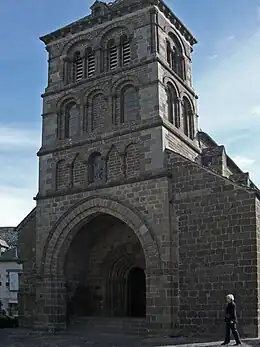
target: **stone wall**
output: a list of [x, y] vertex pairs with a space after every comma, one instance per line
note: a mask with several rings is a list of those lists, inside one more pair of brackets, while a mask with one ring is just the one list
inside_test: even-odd
[[[75, 192], [79, 191], [95, 189], [96, 186], [114, 184], [112, 185], [125, 183], [129, 179], [133, 179], [137, 180], [138, 176], [149, 172], [154, 173], [163, 170], [163, 164], [164, 156], [162, 150], [161, 136], [162, 132], [160, 127], [129, 133], [120, 136], [115, 134], [105, 142], [101, 140], [95, 142], [90, 145], [88, 144], [73, 147], [63, 151], [58, 151], [40, 156], [40, 185], [39, 196], [43, 197], [56, 195]], [[89, 176], [90, 165], [89, 160], [93, 153], [100, 153], [104, 164], [104, 174], [102, 178], [99, 182], [93, 183]]]
[[[37, 200], [37, 247], [36, 256], [38, 269], [43, 268], [47, 260], [50, 261], [50, 257], [54, 257], [53, 261], [56, 262], [55, 257], [55, 248], [49, 253], [43, 253], [56, 243], [52, 238], [59, 239], [59, 244], [62, 244], [64, 236], [59, 236], [55, 234], [59, 229], [60, 222], [63, 226], [66, 216], [66, 226], [69, 226], [69, 216], [84, 199], [89, 198], [89, 203], [99, 211], [107, 211], [101, 206], [112, 203], [108, 213], [113, 215], [118, 213], [119, 218], [126, 222], [128, 225], [132, 225], [133, 232], [137, 234], [139, 239], [143, 239], [142, 246], [145, 253], [150, 252], [154, 248], [153, 255], [160, 260], [155, 269], [151, 270], [154, 265], [150, 264], [148, 260], [147, 269], [147, 304], [149, 308], [147, 318], [159, 331], [163, 326], [167, 331], [177, 319], [176, 315], [178, 308], [178, 299], [172, 287], [172, 283], [178, 283], [177, 273], [172, 274], [172, 269], [170, 245], [174, 240], [170, 233], [170, 228], [168, 194], [168, 178], [163, 178], [154, 179], [152, 178], [139, 182], [135, 182], [104, 188], [96, 188], [95, 193], [92, 191], [86, 191], [79, 193], [61, 195], [54, 198], [48, 198]], [[46, 290], [50, 290], [46, 281], [43, 288], [39, 285], [37, 292], [38, 312], [39, 324], [46, 324], [46, 318], [48, 320], [48, 314], [41, 310], [46, 303], [44, 300]], [[128, 212], [123, 212], [120, 206], [124, 206], [132, 211], [137, 211], [132, 213], [137, 213], [148, 227], [152, 238], [149, 242], [145, 240], [147, 236], [141, 234]], [[82, 207], [82, 217], [73, 216], [71, 220], [80, 220], [89, 213], [88, 209]], [[70, 238], [73, 238], [74, 228], [70, 232]], [[177, 259], [175, 255], [175, 268]], [[172, 247], [176, 255], [175, 247]]]
[[[259, 198], [256, 198], [256, 203], [255, 201], [256, 207], [256, 223], [257, 229], [256, 227], [257, 239], [257, 291], [256, 295], [258, 297], [256, 298], [260, 298], [260, 251], [259, 253], [260, 245], [260, 203]], [[257, 315], [256, 316], [255, 321], [257, 325], [258, 329], [258, 337], [260, 334], [260, 318], [259, 314]], [[259, 313], [260, 311], [260, 300], [258, 299], [257, 302], [257, 309]]]
[[256, 226], [256, 202], [255, 193], [245, 189], [227, 179], [208, 170], [172, 152], [169, 156], [169, 167], [172, 173], [172, 211], [176, 216], [178, 222], [176, 232], [178, 236], [179, 254], [179, 279], [180, 309], [179, 313], [180, 325], [184, 331], [189, 332], [218, 334], [223, 325], [224, 298], [226, 294], [233, 293], [236, 298], [241, 332], [243, 336], [258, 336], [257, 315], [257, 258], [256, 227], [259, 229], [259, 219]]
[[23, 269], [21, 274], [20, 281], [20, 288], [18, 296], [19, 324], [19, 326], [24, 327], [32, 327], [34, 323], [35, 303], [36, 296], [35, 293], [35, 266], [36, 238], [36, 209], [33, 209], [27, 217], [18, 225], [17, 229], [18, 235], [18, 256], [22, 264]]

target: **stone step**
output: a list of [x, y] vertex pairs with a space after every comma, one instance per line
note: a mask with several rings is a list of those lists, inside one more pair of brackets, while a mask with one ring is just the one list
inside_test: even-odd
[[102, 333], [127, 334], [132, 335], [143, 336], [143, 337], [147, 336], [147, 324], [145, 319], [125, 318], [103, 317], [76, 317], [70, 325], [70, 331], [81, 331], [85, 329]]

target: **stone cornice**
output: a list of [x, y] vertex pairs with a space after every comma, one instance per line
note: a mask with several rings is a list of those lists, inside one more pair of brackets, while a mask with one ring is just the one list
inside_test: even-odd
[[38, 193], [36, 197], [33, 197], [35, 201], [53, 198], [57, 197], [70, 195], [77, 194], [89, 191], [96, 191], [113, 187], [119, 187], [117, 186], [127, 185], [135, 183], [140, 182], [151, 180], [155, 180], [165, 178], [171, 178], [172, 176], [171, 172], [167, 169], [163, 168], [155, 172], [147, 172], [135, 177], [128, 179], [121, 179], [117, 181], [109, 182], [105, 182], [105, 183], [92, 186], [84, 186], [84, 185], [80, 187], [68, 188], [63, 191], [58, 192], [54, 191], [43, 194]]
[[[100, 79], [104, 79], [105, 77], [109, 78], [109, 76], [116, 75], [123, 72], [123, 71], [127, 71], [130, 67], [124, 67], [126, 68], [122, 68], [119, 70], [115, 70], [107, 72], [104, 72], [94, 76], [92, 78], [86, 79], [81, 80], [76, 82], [65, 85], [63, 85], [59, 88], [52, 89], [51, 87], [47, 87], [45, 91], [41, 96], [42, 98], [68, 91], [92, 81], [96, 81]], [[132, 65], [131, 67], [132, 71], [136, 68], [150, 64], [155, 62], [159, 62], [170, 73], [173, 74], [176, 79], [190, 92], [192, 96], [198, 99], [198, 97], [193, 88], [191, 87], [183, 80], [172, 70], [169, 67], [160, 57], [159, 55], [156, 55], [146, 60]], [[160, 83], [159, 79], [157, 82]], [[145, 84], [142, 85], [145, 86]]]
[[134, 127], [130, 126], [124, 129], [120, 129], [111, 130], [111, 132], [106, 133], [99, 136], [88, 137], [87, 139], [81, 140], [72, 144], [66, 143], [59, 147], [57, 147], [57, 143], [53, 143], [53, 147], [44, 148], [43, 146], [38, 152], [37, 154], [40, 158], [40, 156], [56, 152], [59, 152], [73, 148], [90, 144], [94, 144], [100, 142], [108, 140], [118, 136], [122, 136], [131, 133], [139, 132], [140, 131], [157, 127], [161, 126], [163, 124], [163, 120], [159, 117], [155, 117], [148, 119], [140, 124], [138, 124]]
[[196, 142], [190, 139], [180, 131], [178, 130], [171, 124], [167, 121], [163, 119], [162, 122], [163, 122], [162, 126], [172, 133], [177, 137], [183, 142], [195, 151], [196, 153], [201, 154], [201, 150], [197, 141], [195, 137]]
[[[111, 81], [110, 80], [112, 76], [121, 74], [124, 72], [129, 71], [129, 66], [125, 66], [127, 67], [121, 67], [121, 68], [110, 71], [103, 72], [86, 79], [79, 80], [79, 81], [63, 85], [59, 88], [52, 89], [51, 87], [47, 87], [44, 92], [41, 96], [42, 98], [59, 93], [64, 92], [75, 89], [75, 88], [85, 84], [100, 80], [101, 80], [103, 84], [105, 78], [107, 78], [106, 82], [107, 81]], [[141, 62], [136, 63], [131, 65], [131, 71], [134, 71], [135, 68], [138, 68], [155, 62], [159, 60], [158, 56], [154, 56]]]
[[157, 6], [162, 13], [168, 18], [173, 25], [183, 36], [189, 42], [191, 46], [192, 46], [199, 42], [196, 39], [193, 35], [186, 27], [181, 21], [172, 11], [165, 3], [163, 0], [151, 0], [151, 4], [152, 3]]
[[168, 18], [173, 25], [185, 38], [190, 44], [192, 46], [197, 43], [196, 39], [180, 20], [170, 9], [163, 0], [144, 0], [140, 1], [121, 1], [112, 3], [107, 6], [108, 10], [106, 14], [102, 16], [94, 16], [91, 14], [62, 28], [48, 34], [40, 37], [40, 40], [44, 42], [47, 46], [51, 43], [66, 37], [68, 35], [72, 35], [88, 29], [90, 29], [97, 25], [114, 20], [132, 12], [148, 7], [152, 5], [157, 6], [160, 11]]
[[44, 42], [47, 45], [60, 39], [65, 38], [68, 34], [72, 35], [88, 29], [90, 29], [97, 25], [104, 24], [102, 23], [108, 22], [121, 17], [132, 12], [142, 9], [150, 5], [151, 0], [143, 0], [141, 1], [133, 1], [133, 3], [129, 3], [125, 4], [124, 1], [120, 2], [115, 2], [107, 5], [108, 9], [107, 15], [99, 16], [94, 16], [91, 14], [64, 27], [48, 34], [40, 37], [40, 40]]

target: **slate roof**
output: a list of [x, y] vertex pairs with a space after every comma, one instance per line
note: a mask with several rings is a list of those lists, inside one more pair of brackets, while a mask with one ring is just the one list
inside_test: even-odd
[[17, 232], [15, 227], [0, 227], [0, 239], [4, 240], [10, 247], [14, 247], [17, 245], [18, 237], [18, 232]]

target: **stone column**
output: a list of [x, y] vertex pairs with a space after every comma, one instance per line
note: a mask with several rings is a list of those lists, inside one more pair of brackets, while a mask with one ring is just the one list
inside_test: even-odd
[[102, 50], [100, 49], [102, 48], [98, 48], [95, 52], [95, 67], [96, 65], [95, 73], [98, 74], [102, 73], [104, 69], [103, 54]]
[[67, 56], [65, 54], [63, 57], [62, 55], [60, 59], [62, 66], [61, 72], [62, 74], [61, 79], [65, 85], [69, 83], [70, 81], [69, 75], [70, 65], [69, 67], [70, 62]]
[[183, 107], [182, 100], [179, 96], [177, 99], [178, 105], [179, 121], [179, 128], [183, 129]]
[[178, 124], [178, 128], [181, 128], [183, 126], [181, 121], [182, 117], [181, 118], [182, 112], [182, 99], [179, 97], [177, 97], [177, 111], [178, 115], [177, 120]]
[[150, 12], [151, 30], [151, 53], [155, 53], [158, 52], [159, 54], [159, 41], [158, 22], [158, 11], [154, 8], [152, 8]]
[[115, 93], [111, 95], [111, 103], [112, 119], [112, 125], [114, 128], [117, 124], [117, 105], [118, 95]]

